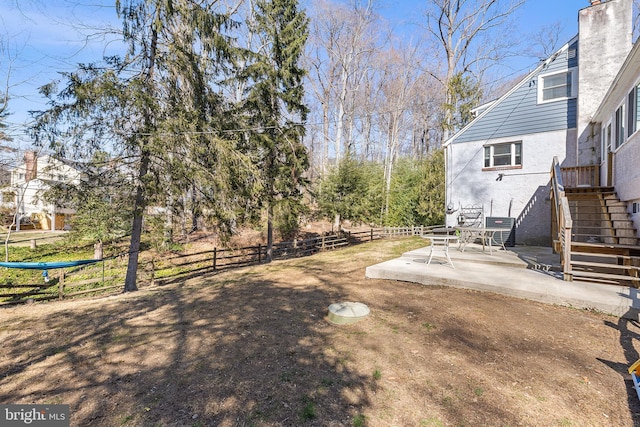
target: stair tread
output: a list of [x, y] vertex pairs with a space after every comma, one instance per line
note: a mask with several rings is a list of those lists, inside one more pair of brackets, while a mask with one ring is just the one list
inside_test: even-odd
[[[635, 270], [640, 269], [640, 266], [627, 265], [623, 265], [604, 263], [595, 262], [587, 261], [576, 261], [572, 260], [571, 262], [572, 266], [576, 265], [586, 267], [605, 268], [627, 270]], [[583, 269], [579, 271], [584, 271]]]
[[602, 226], [598, 226], [580, 225], [576, 226], [574, 220], [574, 224], [572, 228], [573, 229], [579, 228], [584, 229], [596, 229], [617, 230], [635, 230], [635, 228], [633, 227], [620, 227]]
[[[577, 253], [584, 254], [605, 254], [617, 256], [630, 256], [624, 254], [631, 252], [635, 254], [640, 254], [640, 246], [636, 245], [626, 244], [598, 243], [572, 241], [571, 246], [571, 254]], [[617, 252], [626, 252], [624, 253], [612, 253]]]
[[602, 273], [586, 271], [582, 270], [572, 270], [573, 276], [586, 277], [590, 277], [600, 279], [623, 280], [633, 280], [638, 278], [631, 276], [606, 273]]

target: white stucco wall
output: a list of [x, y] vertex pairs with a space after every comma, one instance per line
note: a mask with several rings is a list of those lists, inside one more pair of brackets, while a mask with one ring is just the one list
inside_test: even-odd
[[[640, 212], [633, 213], [633, 203], [640, 203], [640, 153], [640, 128], [635, 133], [628, 137], [622, 145], [614, 149], [613, 154], [612, 181], [619, 199], [627, 204], [627, 210], [633, 221], [635, 229], [640, 231]], [[621, 105], [625, 105], [625, 133], [628, 129], [627, 116], [631, 110], [628, 104], [628, 96], [631, 91], [640, 84], [640, 41], [635, 46], [594, 117], [594, 121], [598, 127], [606, 131], [607, 127], [610, 123], [615, 135], [615, 112]], [[606, 183], [608, 163], [606, 155], [604, 161], [601, 165], [601, 182]], [[612, 147], [616, 146], [612, 140]]]
[[591, 128], [593, 116], [632, 47], [632, 0], [610, 0], [597, 5], [587, 7], [579, 11], [579, 32], [578, 115], [577, 122], [579, 143], [576, 155], [578, 165], [599, 164], [599, 134]]
[[640, 203], [640, 132], [636, 132], [632, 137], [615, 151], [614, 164], [614, 183], [617, 194], [620, 200], [626, 202], [628, 211], [634, 223], [635, 230], [640, 230], [640, 211], [633, 215], [632, 208], [633, 202]]
[[[472, 205], [482, 205], [486, 216], [516, 218], [516, 244], [550, 244], [550, 219], [551, 209], [549, 197], [550, 168], [555, 155], [561, 163], [565, 162], [567, 149], [575, 146], [576, 130], [559, 131], [464, 143], [455, 143], [447, 146], [447, 203], [458, 209]], [[483, 147], [487, 144], [495, 144], [522, 141], [522, 168], [483, 170]], [[457, 212], [446, 216], [447, 226], [457, 225]], [[504, 174], [502, 180], [496, 181], [500, 173]]]

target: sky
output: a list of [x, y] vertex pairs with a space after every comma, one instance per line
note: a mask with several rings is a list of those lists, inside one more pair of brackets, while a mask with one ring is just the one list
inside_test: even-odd
[[[99, 60], [105, 55], [117, 53], [123, 47], [114, 40], [111, 34], [96, 34], [96, 28], [102, 28], [107, 24], [120, 29], [120, 22], [115, 15], [114, 0], [0, 0], [0, 47], [4, 48], [0, 60], [0, 86], [8, 85], [10, 97], [9, 104], [10, 116], [5, 120], [9, 125], [9, 133], [22, 148], [31, 142], [23, 132], [30, 120], [29, 111], [46, 109], [46, 101], [38, 92], [39, 87], [59, 77], [59, 72], [74, 70], [76, 64]], [[577, 34], [577, 11], [589, 5], [589, 0], [527, 0], [517, 13], [516, 32], [524, 35], [533, 33], [545, 26], [557, 23], [561, 26], [560, 46]], [[402, 34], [411, 34], [415, 29], [415, 23], [423, 4], [429, 0], [382, 0], [381, 14]], [[535, 64], [534, 58], [512, 58], [509, 65], [515, 74], [525, 72]], [[94, 34], [90, 39], [87, 34]]]

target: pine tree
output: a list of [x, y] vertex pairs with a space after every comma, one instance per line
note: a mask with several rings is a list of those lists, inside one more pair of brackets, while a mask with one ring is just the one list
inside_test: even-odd
[[65, 74], [66, 86], [56, 94], [56, 84], [46, 85], [41, 91], [51, 99], [51, 108], [39, 114], [34, 132], [40, 145], [47, 144], [59, 156], [71, 155], [89, 158], [97, 150], [110, 150], [114, 157], [124, 160], [135, 187], [128, 200], [133, 200], [129, 256], [124, 291], [137, 290], [136, 281], [144, 212], [151, 203], [161, 206], [174, 198], [177, 191], [190, 191], [209, 204], [211, 214], [226, 222], [229, 208], [238, 203], [245, 180], [239, 176], [247, 162], [241, 152], [236, 150], [236, 141], [223, 136], [224, 127], [220, 125], [225, 107], [214, 86], [231, 54], [230, 40], [222, 35], [223, 29], [232, 26], [225, 13], [214, 13], [212, 5], [185, 0], [117, 0], [116, 8], [123, 21], [122, 35], [129, 48], [125, 56], [107, 58], [100, 64], [80, 65], [77, 71]]
[[247, 81], [248, 93], [244, 106], [248, 112], [250, 124], [261, 130], [252, 133], [250, 138], [258, 150], [258, 162], [262, 166], [264, 190], [262, 198], [267, 214], [267, 262], [272, 259], [274, 212], [277, 211], [285, 215], [295, 215], [298, 210], [302, 196], [301, 187], [305, 182], [303, 176], [308, 167], [308, 154], [302, 142], [308, 109], [303, 103], [304, 91], [302, 82], [306, 72], [300, 64], [308, 34], [308, 20], [304, 12], [298, 10], [298, 0], [258, 0], [255, 5], [255, 25], [252, 29], [262, 40], [263, 47], [260, 51], [251, 53], [244, 76]]

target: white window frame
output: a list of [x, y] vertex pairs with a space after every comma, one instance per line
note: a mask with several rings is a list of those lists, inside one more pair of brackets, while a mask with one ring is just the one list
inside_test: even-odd
[[[538, 91], [537, 96], [538, 104], [543, 104], [565, 100], [571, 99], [577, 97], [577, 86], [578, 82], [577, 77], [578, 70], [577, 67], [573, 67], [566, 70], [556, 71], [538, 75], [538, 79], [537, 90]], [[559, 75], [560, 74], [571, 74], [571, 92], [570, 96], [558, 97], [546, 100], [543, 100], [544, 79], [553, 76]]]
[[626, 139], [631, 138], [636, 132], [640, 131], [640, 83], [636, 83], [628, 94], [627, 97], [627, 131]]
[[613, 151], [615, 151], [625, 143], [627, 138], [626, 133], [627, 118], [626, 117], [626, 100], [622, 104], [617, 107], [613, 115], [612, 121], [613, 125]]
[[[515, 168], [522, 168], [522, 159], [523, 155], [522, 148], [522, 141], [510, 141], [512, 142], [497, 143], [483, 146], [483, 169], [486, 170], [504, 169]], [[510, 145], [510, 165], [495, 165], [494, 163], [495, 157], [494, 150], [496, 146], [504, 146], [506, 145]], [[520, 145], [520, 163], [516, 163], [516, 145]], [[486, 160], [487, 148], [489, 151], [489, 165], [487, 165]]]
[[612, 152], [613, 148], [612, 149], [613, 136], [612, 131], [613, 133], [613, 129], [614, 123], [611, 121], [607, 121], [609, 122], [604, 123], [602, 129], [602, 140], [601, 159], [603, 164], [606, 160], [607, 162], [608, 153]]

